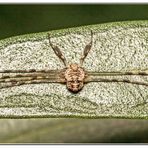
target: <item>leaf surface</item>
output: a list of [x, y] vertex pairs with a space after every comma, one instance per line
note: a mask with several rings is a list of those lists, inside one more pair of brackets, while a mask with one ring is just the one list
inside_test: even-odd
[[[85, 85], [83, 89], [78, 93], [75, 94], [68, 91], [65, 85], [52, 83], [46, 84], [33, 84], [18, 86], [10, 88], [0, 89], [0, 117], [15, 118], [46, 117], [71, 117], [94, 118], [98, 118], [102, 117], [109, 118], [148, 118], [148, 87], [140, 85], [124, 83], [117, 83], [93, 82]], [[69, 63], [79, 63], [85, 46], [90, 40], [90, 31], [92, 30], [94, 35], [93, 38], [93, 45], [92, 49], [85, 60], [83, 66], [86, 70], [98, 72], [123, 71], [123, 72], [134, 71], [148, 71], [148, 21], [134, 21], [132, 22], [123, 22], [102, 24], [86, 26], [53, 31], [50, 32], [52, 42], [59, 47]], [[47, 34], [47, 32], [42, 32], [44, 33], [31, 34], [5, 39], [0, 41], [0, 70], [10, 70], [8, 69], [19, 70], [38, 69], [38, 70], [60, 69], [65, 68], [63, 64], [55, 54], [49, 45]], [[117, 76], [112, 78], [121, 79], [136, 80], [136, 81], [148, 83], [148, 76]]]

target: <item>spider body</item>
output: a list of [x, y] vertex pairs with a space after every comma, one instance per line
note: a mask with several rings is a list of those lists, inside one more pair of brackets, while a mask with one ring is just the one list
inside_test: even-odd
[[84, 80], [86, 76], [84, 69], [82, 68], [77, 64], [70, 64], [66, 70], [65, 71], [64, 75], [66, 82], [67, 88], [71, 91], [73, 92], [77, 92], [83, 88], [84, 84]]

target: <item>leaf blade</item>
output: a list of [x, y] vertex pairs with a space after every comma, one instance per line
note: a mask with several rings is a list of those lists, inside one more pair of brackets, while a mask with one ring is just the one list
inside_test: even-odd
[[[66, 89], [65, 85], [49, 83], [51, 84], [33, 85], [22, 86], [8, 89], [0, 89], [0, 118], [9, 118], [52, 117], [70, 117], [93, 118], [98, 118], [102, 117], [111, 118], [147, 118], [148, 112], [148, 98], [147, 87], [143, 86], [120, 83], [89, 83], [77, 94], [73, 94]], [[148, 68], [148, 51], [147, 47], [148, 27], [148, 21], [136, 21], [134, 22], [114, 23], [90, 26], [54, 31], [51, 32], [52, 36], [52, 41], [59, 46], [69, 62], [74, 62], [79, 63], [80, 56], [86, 43], [88, 43], [90, 35], [90, 30], [92, 30], [94, 34], [93, 42], [93, 46], [84, 63], [84, 66], [87, 70], [99, 72], [106, 71], [122, 71], [124, 72], [133, 70], [142, 71]], [[34, 34], [16, 37], [3, 40], [0, 43], [0, 59], [1, 70], [8, 69], [20, 69], [25, 70], [34, 68], [37, 69], [58, 69], [65, 68], [61, 61], [57, 58], [48, 44], [47, 32], [44, 33]], [[141, 82], [148, 82], [148, 77], [136, 76], [125, 76], [121, 77], [131, 80], [138, 80]]]

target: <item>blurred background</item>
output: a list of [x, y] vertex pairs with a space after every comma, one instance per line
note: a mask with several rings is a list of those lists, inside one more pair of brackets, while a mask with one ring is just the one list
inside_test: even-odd
[[1, 39], [12, 36], [29, 33], [46, 31], [63, 28], [85, 25], [102, 23], [119, 21], [136, 20], [144, 20], [148, 19], [148, 5], [93, 5], [58, 5], [35, 5], [31, 4], [33, 5], [0, 5], [0, 39]]
[[[113, 142], [117, 143], [121, 142], [148, 143], [148, 120], [106, 119], [0, 119], [0, 143], [66, 143], [113, 143]], [[30, 33], [47, 31], [52, 30], [71, 27], [93, 24], [105, 23], [110, 22], [120, 21], [141, 20], [148, 20], [148, 5], [98, 5], [42, 5], [4, 5], [0, 4], [0, 39], [2, 39], [13, 36]]]

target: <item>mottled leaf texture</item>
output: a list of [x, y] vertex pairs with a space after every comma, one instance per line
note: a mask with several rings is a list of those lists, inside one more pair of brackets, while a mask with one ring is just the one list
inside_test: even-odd
[[[82, 66], [87, 70], [97, 72], [109, 72], [113, 71], [124, 72], [139, 72], [141, 71], [148, 72], [148, 21], [133, 21], [131, 22], [125, 22], [101, 24], [95, 25], [85, 26], [67, 29], [19, 36], [6, 39], [0, 41], [0, 70], [26, 70], [30, 69], [43, 70], [55, 70], [64, 68], [64, 65], [55, 54], [49, 44], [47, 33], [50, 33], [52, 42], [60, 48], [68, 63], [80, 63], [80, 58], [86, 45], [90, 41], [91, 29], [93, 33], [93, 43], [92, 48], [89, 53]], [[31, 84], [7, 88], [0, 89], [0, 117], [14, 118], [41, 117], [70, 117], [93, 118], [98, 118], [102, 117], [109, 118], [148, 118], [148, 86], [118, 82], [109, 83], [103, 82], [93, 82], [85, 84], [84, 88], [78, 93], [73, 93], [67, 90], [65, 85], [56, 83], [42, 84]], [[117, 79], [126, 79], [132, 81], [136, 81], [148, 83], [148, 76], [130, 75], [132, 76], [107, 76], [108, 78]], [[7, 73], [2, 75], [7, 75]]]

